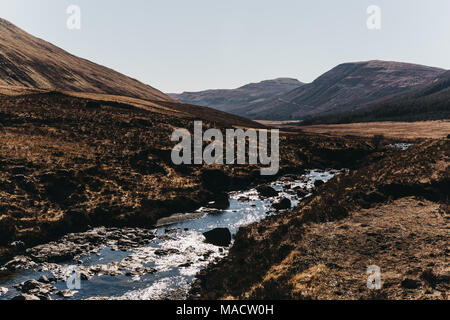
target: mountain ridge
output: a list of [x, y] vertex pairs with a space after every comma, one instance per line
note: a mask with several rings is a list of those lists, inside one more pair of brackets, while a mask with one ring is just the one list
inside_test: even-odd
[[237, 108], [250, 107], [252, 104], [260, 102], [287, 92], [304, 84], [296, 79], [290, 78], [275, 78], [277, 79], [266, 80], [256, 83], [250, 83], [234, 89], [212, 89], [194, 92], [184, 92], [180, 94], [170, 93], [168, 95], [173, 98], [185, 103], [208, 106], [223, 111], [231, 112]]
[[405, 121], [438, 120], [450, 119], [450, 71], [446, 71], [430, 82], [401, 94], [370, 105], [365, 108], [361, 109], [316, 117], [311, 117], [303, 122], [304, 125], [315, 124], [328, 124], [360, 122], [385, 121], [396, 121], [400, 120]]
[[266, 120], [301, 120], [308, 116], [321, 115], [329, 113], [347, 111], [357, 108], [363, 108], [369, 103], [395, 96], [433, 80], [437, 76], [445, 72], [443, 69], [408, 63], [377, 60], [343, 63], [325, 73], [311, 83], [300, 87], [280, 96], [252, 105], [251, 108], [246, 107], [234, 110], [234, 113], [253, 119]]

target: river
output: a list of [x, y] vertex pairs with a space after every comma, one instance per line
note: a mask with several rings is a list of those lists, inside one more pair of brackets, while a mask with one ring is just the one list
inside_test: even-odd
[[[112, 299], [134, 300], [185, 299], [196, 274], [210, 263], [226, 256], [229, 249], [205, 243], [204, 232], [220, 227], [228, 228], [233, 235], [240, 227], [257, 222], [269, 215], [280, 213], [272, 208], [272, 203], [278, 199], [287, 198], [291, 200], [292, 206], [296, 206], [301, 198], [295, 190], [302, 190], [308, 194], [312, 191], [317, 180], [327, 181], [340, 172], [335, 170], [324, 171], [312, 170], [301, 176], [286, 176], [270, 184], [279, 193], [279, 197], [269, 198], [260, 197], [256, 189], [234, 192], [229, 193], [230, 207], [226, 210], [202, 208], [194, 212], [180, 214], [160, 220], [157, 228], [150, 230], [135, 228], [97, 228], [84, 233], [67, 235], [61, 240], [29, 249], [21, 256], [17, 256], [10, 262], [0, 268], [0, 300], [11, 299], [23, 293], [33, 295], [45, 299]], [[23, 284], [20, 290], [16, 285]]]

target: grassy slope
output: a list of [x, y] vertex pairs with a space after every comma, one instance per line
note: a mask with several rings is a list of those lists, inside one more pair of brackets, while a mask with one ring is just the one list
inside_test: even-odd
[[418, 88], [401, 95], [376, 104], [370, 105], [351, 112], [346, 112], [308, 119], [304, 121], [303, 125], [320, 124], [343, 123], [370, 122], [379, 121], [414, 121], [433, 120], [450, 119], [450, 72], [449, 70], [432, 81]]
[[[260, 179], [258, 166], [228, 166], [221, 168], [230, 178], [230, 184], [220, 180], [215, 183], [220, 188], [213, 193], [201, 178], [209, 168], [199, 166], [174, 166], [170, 159], [171, 147], [170, 136], [174, 128], [187, 128], [192, 130], [194, 119], [201, 115], [200, 119], [213, 117], [216, 123], [205, 120], [205, 128], [212, 126], [222, 128], [253, 125], [250, 121], [236, 117], [230, 117], [221, 122], [216, 118], [226, 114], [204, 108], [197, 108], [195, 112], [188, 105], [162, 106], [152, 102], [132, 101], [128, 98], [78, 94], [74, 95], [50, 92], [17, 96], [0, 96], [0, 247], [4, 254], [9, 250], [8, 243], [14, 240], [24, 240], [27, 245], [48, 240], [68, 232], [83, 230], [94, 225], [117, 225], [152, 226], [158, 219], [171, 213], [193, 209], [212, 199], [223, 189], [243, 187]], [[315, 135], [286, 134], [281, 136], [281, 172], [308, 167], [340, 166], [357, 160], [373, 151], [373, 146], [363, 139], [327, 138]]]
[[[369, 264], [386, 263], [385, 259], [391, 257], [391, 270], [397, 270], [402, 264], [395, 265], [397, 257], [411, 257], [414, 266], [423, 272], [430, 267], [427, 252], [439, 252], [434, 261], [440, 275], [428, 280], [438, 282], [444, 292], [449, 288], [447, 269], [438, 269], [448, 266], [447, 254], [441, 250], [449, 245], [448, 237], [441, 238], [448, 228], [450, 177], [450, 139], [443, 139], [425, 142], [404, 152], [392, 151], [374, 158], [367, 166], [336, 178], [324, 186], [312, 197], [303, 201], [296, 209], [287, 214], [268, 218], [262, 222], [240, 229], [229, 257], [201, 274], [193, 292], [206, 299], [229, 298], [278, 299], [339, 298], [338, 291], [348, 298], [372, 298], [365, 285], [365, 281], [361, 283], [361, 274]], [[363, 214], [368, 208], [373, 219], [367, 219], [364, 236], [356, 240], [358, 231], [350, 228], [339, 232], [327, 223], [343, 220], [349, 225], [358, 221], [353, 217]], [[387, 288], [378, 297], [391, 299], [403, 297], [404, 290], [399, 283], [409, 270], [402, 270], [400, 274], [390, 277], [395, 279], [393, 287]], [[410, 219], [409, 212], [423, 219], [423, 211], [443, 216], [425, 223], [438, 224], [439, 228], [425, 228], [425, 224], [417, 227], [418, 220]], [[334, 238], [329, 235], [316, 235], [317, 245], [312, 245], [311, 229], [334, 230]], [[388, 220], [381, 224], [400, 227], [404, 224], [403, 231], [388, 232], [376, 226], [382, 217]], [[357, 264], [366, 266], [356, 274], [351, 272], [352, 266], [345, 261], [356, 261], [358, 255], [365, 257]], [[412, 226], [417, 229], [418, 239], [423, 239], [414, 247], [414, 240], [404, 237], [413, 231]], [[403, 218], [387, 215], [386, 210], [407, 215]], [[323, 285], [322, 289], [307, 281], [308, 277]], [[409, 297], [421, 298], [421, 288]], [[334, 283], [336, 273], [345, 276]], [[415, 207], [422, 200], [422, 212]], [[427, 247], [423, 243], [428, 243], [428, 248], [417, 249], [419, 245]], [[326, 241], [334, 241], [326, 248]], [[349, 255], [340, 256], [341, 250]], [[391, 205], [390, 210], [383, 207]], [[317, 250], [311, 255], [307, 252]], [[352, 244], [346, 248], [349, 240]], [[397, 199], [401, 202], [390, 202]], [[321, 249], [320, 240], [324, 243]], [[335, 257], [331, 252], [336, 251]]]
[[105, 67], [75, 56], [43, 40], [29, 34], [7, 21], [0, 18], [0, 86], [22, 86], [31, 88], [54, 89], [84, 92], [104, 93], [136, 97], [136, 98], [170, 101], [175, 101], [157, 89]]

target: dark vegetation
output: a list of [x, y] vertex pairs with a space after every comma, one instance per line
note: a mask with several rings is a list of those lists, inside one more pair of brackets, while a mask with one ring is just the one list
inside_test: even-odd
[[[310, 281], [298, 288], [292, 282], [306, 272], [312, 266], [317, 266], [323, 261], [330, 261], [344, 249], [340, 244], [353, 235], [352, 229], [360, 225], [347, 227], [341, 233], [333, 223], [328, 231], [324, 231], [329, 222], [343, 220], [352, 221], [351, 213], [356, 215], [365, 210], [374, 210], [374, 218], [368, 218], [365, 227], [369, 236], [375, 239], [370, 244], [366, 238], [356, 238], [351, 241], [350, 248], [357, 248], [361, 257], [362, 268], [355, 273], [350, 272], [351, 266], [341, 269], [338, 265], [330, 264], [324, 266], [328, 274], [343, 272], [342, 276], [323, 287], [317, 287], [318, 292], [324, 293], [323, 299], [338, 298], [337, 294], [326, 296], [327, 291], [332, 291], [342, 285], [341, 294], [356, 299], [368, 290], [365, 286], [365, 268], [372, 263], [381, 261], [374, 259], [378, 253], [389, 257], [386, 262], [391, 269], [398, 266], [391, 262], [399, 257], [415, 257], [406, 259], [406, 266], [414, 264], [415, 268], [425, 270], [430, 267], [426, 262], [417, 258], [419, 255], [428, 257], [427, 252], [437, 249], [433, 256], [440, 265], [444, 263], [441, 284], [449, 286], [448, 278], [445, 274], [445, 259], [446, 253], [442, 251], [448, 243], [448, 238], [442, 238], [441, 230], [445, 230], [445, 222], [449, 215], [450, 187], [450, 141], [446, 139], [425, 142], [406, 151], [389, 153], [377, 160], [375, 155], [366, 166], [337, 177], [319, 189], [313, 197], [305, 199], [295, 210], [286, 214], [270, 217], [259, 223], [242, 228], [237, 233], [235, 243], [228, 258], [200, 273], [197, 282], [192, 291], [193, 296], [205, 299], [237, 298], [244, 299], [308, 299], [308, 288], [313, 288], [315, 276], [311, 276]], [[419, 212], [433, 205], [425, 205], [422, 201], [428, 201], [440, 209], [432, 214], [428, 212], [424, 219], [436, 217], [439, 230], [431, 228], [419, 244], [428, 243], [428, 250], [413, 252], [415, 246], [407, 246], [412, 240], [401, 234], [392, 239], [393, 243], [388, 241], [389, 228], [402, 225], [400, 231], [406, 232], [417, 227], [417, 220], [412, 219], [411, 225], [407, 224], [408, 216], [412, 210], [408, 207], [413, 201], [418, 201]], [[310, 257], [305, 254], [313, 244], [302, 241], [306, 231], [311, 224], [317, 224], [317, 248], [329, 237], [331, 251], [322, 256], [317, 252]], [[383, 298], [402, 298], [402, 287], [388, 289], [389, 295]], [[385, 216], [387, 226], [380, 227], [370, 222]], [[402, 202], [403, 207], [398, 207], [392, 202], [398, 199], [408, 199]], [[379, 205], [391, 206], [386, 212], [380, 212]], [[344, 264], [354, 256], [343, 256], [340, 262]], [[393, 210], [400, 213], [389, 218], [387, 214]], [[441, 244], [435, 248], [436, 240]], [[333, 279], [328, 275], [323, 275], [327, 279]], [[418, 228], [416, 233], [425, 231]], [[410, 196], [417, 200], [409, 200]], [[361, 237], [367, 237], [364, 232]]]
[[302, 125], [322, 124], [331, 124], [365, 122], [384, 121], [412, 121], [435, 120], [450, 119], [450, 72], [446, 72], [436, 79], [431, 83], [392, 99], [358, 110], [347, 112], [331, 114], [324, 116], [316, 117], [312, 117], [305, 119]]
[[[188, 211], [216, 198], [226, 190], [243, 188], [251, 184], [263, 181], [258, 166], [240, 166], [210, 167], [184, 165], [176, 166], [172, 164], [170, 136], [175, 128], [193, 129], [193, 118], [168, 110], [161, 112], [151, 111], [128, 104], [81, 98], [55, 92], [16, 96], [0, 96], [0, 249], [3, 254], [11, 253], [12, 248], [9, 244], [14, 241], [23, 241], [27, 246], [57, 238], [65, 233], [84, 230], [97, 225], [151, 227], [160, 218], [172, 213]], [[368, 139], [329, 137], [317, 135], [299, 134], [281, 135], [281, 153], [280, 174], [293, 171], [300, 172], [306, 168], [357, 166], [360, 160], [375, 151], [375, 147]], [[210, 127], [229, 128], [232, 122], [213, 122], [204, 120], [204, 130]]]

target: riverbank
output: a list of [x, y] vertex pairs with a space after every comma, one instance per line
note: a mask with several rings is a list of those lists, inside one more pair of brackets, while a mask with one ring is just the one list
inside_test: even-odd
[[[450, 142], [447, 138], [422, 143], [406, 150], [393, 153], [337, 178], [320, 188], [314, 196], [303, 201], [292, 212], [279, 216], [270, 217], [259, 223], [242, 228], [237, 233], [235, 243], [227, 258], [200, 273], [191, 293], [193, 299], [424, 299], [447, 299], [450, 286], [448, 248], [450, 244], [447, 236], [449, 227], [450, 153]], [[380, 266], [383, 285], [381, 290], [370, 290], [367, 286], [367, 268], [372, 265]]]
[[[296, 205], [300, 199], [313, 193], [316, 186], [327, 182], [336, 175], [343, 174], [339, 171], [310, 171], [303, 175], [287, 175], [274, 182], [246, 190], [228, 193], [228, 208], [218, 209], [206, 207], [172, 217], [171, 224], [154, 229], [128, 228], [97, 228], [81, 233], [68, 234], [57, 241], [30, 248], [4, 265], [0, 265], [0, 287], [5, 293], [0, 295], [0, 299], [131, 299], [135, 300], [178, 299], [186, 299], [189, 290], [195, 275], [209, 264], [224, 258], [228, 254], [229, 244], [210, 243], [203, 233], [224, 228], [234, 235], [240, 227], [262, 220], [269, 216], [281, 214]], [[79, 278], [79, 288], [69, 289], [74, 276]], [[285, 204], [282, 208], [279, 203]]]
[[[261, 177], [257, 166], [228, 166], [220, 167], [192, 166], [174, 166], [170, 157], [172, 144], [168, 143], [174, 128], [192, 128], [194, 119], [175, 117], [171, 114], [159, 113], [129, 105], [105, 101], [93, 102], [89, 99], [56, 93], [47, 93], [38, 95], [11, 97], [2, 97], [1, 113], [2, 121], [0, 141], [0, 260], [4, 260], [28, 247], [58, 239], [68, 233], [85, 231], [95, 227], [132, 227], [151, 228], [162, 218], [177, 213], [196, 209], [222, 196], [224, 191], [241, 190], [253, 184], [268, 182]], [[306, 169], [357, 167], [369, 156], [379, 151], [378, 146], [372, 139], [348, 137], [336, 137], [299, 133], [287, 133], [280, 136], [280, 176], [290, 172], [301, 173]], [[204, 121], [205, 127], [228, 128], [233, 123], [215, 123]]]

